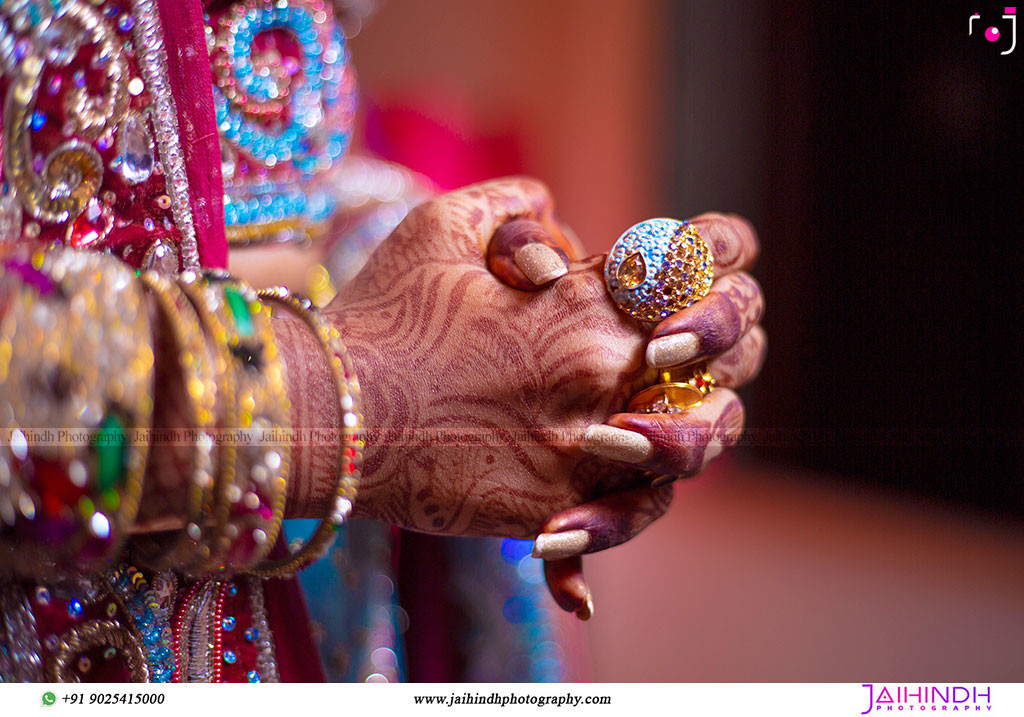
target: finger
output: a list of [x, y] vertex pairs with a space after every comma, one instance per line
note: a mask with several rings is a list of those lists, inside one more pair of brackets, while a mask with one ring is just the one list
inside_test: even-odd
[[548, 285], [568, 272], [569, 258], [542, 224], [532, 219], [516, 218], [500, 226], [491, 239], [487, 254], [488, 267], [498, 278], [514, 288], [527, 291], [535, 291]]
[[690, 224], [694, 226], [707, 244], [714, 258], [715, 277], [722, 277], [734, 271], [752, 268], [760, 252], [759, 240], [751, 222], [738, 215], [717, 213], [706, 213], [691, 219]]
[[752, 381], [759, 373], [763, 364], [767, 349], [767, 334], [760, 325], [755, 325], [729, 350], [709, 362], [708, 369], [720, 387], [738, 388]]
[[578, 556], [564, 559], [544, 561], [544, 574], [550, 593], [559, 607], [567, 612], [575, 613], [578, 618], [585, 621], [592, 617], [594, 609], [592, 594], [584, 578], [582, 570], [582, 559]]
[[485, 182], [450, 192], [423, 203], [412, 210], [395, 232], [395, 242], [410, 260], [467, 259], [477, 260], [483, 265], [491, 238], [502, 224], [517, 218], [533, 219], [543, 225], [554, 238], [562, 233], [553, 213], [553, 201], [547, 187], [536, 179], [514, 177]]
[[611, 416], [606, 425], [589, 427], [580, 445], [581, 449], [607, 459], [615, 460], [658, 473], [673, 476], [690, 476], [701, 470], [708, 462], [721, 453], [724, 447], [737, 441], [744, 422], [744, 411], [742, 403], [734, 392], [726, 388], [718, 388], [710, 392], [702, 403], [681, 413], [658, 413], [644, 414], [622, 413]]
[[736, 272], [716, 280], [705, 297], [691, 306], [668, 317], [654, 328], [646, 353], [648, 365], [658, 367], [672, 366], [703, 360], [727, 351], [755, 324], [762, 318], [765, 304], [761, 287], [751, 275], [745, 272]]
[[543, 525], [534, 545], [533, 555], [547, 560], [562, 559], [605, 550], [630, 540], [667, 512], [673, 497], [672, 486], [654, 487], [647, 485], [629, 490], [613, 493], [565, 510], [550, 517]]

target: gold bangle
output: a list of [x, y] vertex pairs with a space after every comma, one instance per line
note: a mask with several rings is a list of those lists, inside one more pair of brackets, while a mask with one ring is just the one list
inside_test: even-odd
[[207, 496], [213, 484], [212, 464], [214, 440], [212, 434], [216, 428], [215, 404], [217, 393], [216, 373], [217, 365], [204, 340], [199, 316], [193, 306], [174, 282], [153, 271], [140, 273], [140, 280], [153, 296], [165, 318], [178, 349], [178, 365], [181, 373], [190, 424], [187, 428], [195, 434], [195, 448], [189, 474], [185, 512], [187, 529], [179, 533], [170, 546], [156, 534], [138, 535], [133, 540], [134, 555], [145, 565], [155, 571], [164, 571], [192, 561], [201, 544], [195, 537], [198, 527], [205, 523], [208, 515], [204, 509], [210, 505]]
[[283, 518], [290, 454], [290, 411], [283, 370], [268, 312], [260, 303], [254, 289], [223, 272], [207, 269], [200, 278], [189, 272], [182, 275], [181, 283], [196, 286], [203, 296], [204, 308], [217, 316], [226, 333], [226, 346], [231, 357], [230, 370], [234, 375], [237, 400], [237, 424], [227, 439], [245, 442], [236, 448], [233, 481], [220, 480], [218, 513], [226, 522], [221, 550], [200, 569], [219, 573], [241, 571], [265, 559], [277, 538]]
[[98, 253], [64, 250], [9, 257], [3, 264], [3, 290], [8, 296], [0, 320], [0, 424], [7, 429], [0, 447], [0, 469], [6, 486], [0, 493], [0, 572], [19, 573], [38, 578], [99, 571], [115, 555], [135, 520], [141, 496], [149, 441], [131, 432], [151, 426], [154, 369], [151, 331], [142, 288], [131, 270], [115, 259]]
[[312, 331], [327, 357], [338, 398], [343, 439], [338, 448], [338, 477], [330, 514], [320, 521], [309, 540], [286, 558], [266, 561], [255, 569], [255, 574], [265, 578], [291, 575], [324, 555], [334, 538], [336, 531], [350, 515], [357, 492], [363, 444], [360, 435], [362, 425], [360, 389], [352, 365], [337, 329], [318, 312], [309, 299], [298, 297], [282, 286], [259, 291], [258, 296], [265, 302], [278, 305], [300, 318]]
[[203, 486], [201, 515], [204, 519], [186, 524], [186, 534], [196, 547], [196, 556], [192, 561], [178, 566], [182, 572], [192, 575], [202, 575], [210, 571], [227, 549], [229, 540], [226, 534], [228, 519], [228, 504], [222, 496], [228, 486], [234, 483], [237, 447], [234, 441], [221, 440], [225, 431], [230, 431], [237, 423], [237, 403], [234, 372], [230, 370], [231, 358], [228, 347], [228, 334], [217, 314], [211, 310], [202, 284], [193, 272], [185, 272], [176, 284], [191, 304], [201, 322], [213, 360], [214, 373], [216, 377], [220, 407], [215, 441], [218, 445], [218, 464], [214, 479]]

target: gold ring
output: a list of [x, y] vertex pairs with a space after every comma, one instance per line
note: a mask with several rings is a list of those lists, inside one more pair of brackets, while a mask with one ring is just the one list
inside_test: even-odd
[[665, 369], [660, 372], [660, 382], [642, 390], [632, 397], [627, 406], [627, 411], [631, 413], [679, 413], [700, 405], [706, 396], [718, 384], [705, 365], [701, 364], [694, 367], [684, 368], [676, 367]]
[[637, 319], [656, 322], [697, 302], [707, 294], [713, 281], [713, 258], [709, 248], [697, 231], [689, 222], [663, 218], [644, 220], [628, 229], [614, 244], [606, 262], [605, 271], [606, 286], [620, 309]]

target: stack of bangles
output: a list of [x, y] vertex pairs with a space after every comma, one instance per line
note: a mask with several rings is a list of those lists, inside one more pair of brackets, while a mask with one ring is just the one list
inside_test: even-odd
[[[138, 274], [110, 256], [67, 249], [10, 256], [2, 261], [4, 280], [0, 293], [0, 422], [7, 440], [0, 443], [0, 574], [41, 579], [76, 573], [96, 573], [117, 561], [129, 536], [134, 559], [148, 567], [196, 577], [225, 577], [242, 571], [271, 578], [291, 574], [323, 555], [356, 499], [363, 445], [359, 384], [338, 330], [308, 301], [280, 288], [258, 292], [221, 271], [187, 272], [173, 278], [150, 272]], [[268, 557], [282, 530], [293, 436], [284, 367], [276, 345], [271, 316], [290, 312], [310, 328], [326, 356], [339, 401], [338, 480], [330, 511], [309, 541], [284, 558]], [[190, 445], [186, 486], [146, 485], [146, 516], [138, 514], [151, 443]], [[180, 376], [181, 398], [168, 397], [155, 368], [152, 320], [177, 353], [172, 373]], [[172, 414], [187, 416], [187, 425], [154, 432], [154, 394], [162, 401], [186, 406]], [[132, 532], [140, 517], [159, 532]]]

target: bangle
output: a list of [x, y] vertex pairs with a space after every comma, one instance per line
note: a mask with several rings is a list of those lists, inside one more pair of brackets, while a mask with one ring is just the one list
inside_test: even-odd
[[217, 514], [224, 523], [223, 539], [218, 551], [199, 569], [209, 572], [238, 571], [258, 563], [266, 557], [278, 536], [284, 512], [290, 451], [290, 412], [283, 371], [269, 316], [252, 288], [223, 272], [207, 271], [200, 277], [186, 271], [179, 282], [202, 296], [203, 309], [217, 316], [226, 334], [223, 339], [230, 355], [229, 368], [235, 379], [236, 424], [225, 438], [237, 442], [232, 480], [222, 476], [218, 482]]
[[333, 540], [336, 531], [350, 515], [357, 492], [362, 447], [359, 385], [338, 330], [323, 318], [308, 299], [297, 296], [283, 286], [259, 291], [258, 296], [267, 304], [275, 304], [295, 314], [312, 330], [327, 357], [339, 402], [343, 438], [338, 451], [338, 478], [332, 503], [331, 513], [320, 521], [309, 540], [286, 558], [265, 561], [254, 570], [255, 574], [265, 578], [290, 575], [323, 556]]
[[63, 250], [8, 258], [3, 264], [3, 297], [0, 301], [0, 424], [6, 428], [0, 454], [0, 571], [40, 578], [101, 570], [119, 549], [138, 512], [149, 441], [130, 431], [151, 426], [154, 369], [150, 326], [142, 288], [132, 272], [116, 259], [96, 253]]
[[140, 273], [140, 280], [154, 298], [165, 318], [178, 349], [178, 362], [188, 407], [189, 429], [194, 433], [194, 452], [186, 488], [187, 496], [185, 509], [186, 527], [169, 546], [159, 535], [138, 535], [133, 540], [134, 554], [139, 561], [155, 571], [164, 571], [192, 561], [200, 549], [201, 528], [208, 518], [209, 492], [213, 484], [212, 459], [214, 440], [211, 434], [215, 431], [216, 368], [216, 364], [205, 343], [199, 316], [193, 306], [174, 282], [153, 271]]
[[195, 547], [195, 559], [178, 565], [179, 570], [189, 575], [202, 576], [211, 569], [205, 566], [215, 565], [226, 551], [229, 541], [227, 536], [228, 508], [226, 501], [221, 499], [222, 487], [234, 482], [237, 446], [235, 442], [222, 440], [224, 432], [237, 424], [237, 406], [234, 374], [230, 369], [231, 357], [228, 347], [228, 334], [217, 314], [211, 311], [203, 288], [193, 272], [185, 272], [184, 278], [177, 282], [178, 288], [189, 301], [200, 320], [213, 361], [214, 372], [218, 386], [219, 412], [215, 434], [218, 456], [215, 478], [202, 486], [201, 507], [198, 520], [186, 524], [186, 534]]

